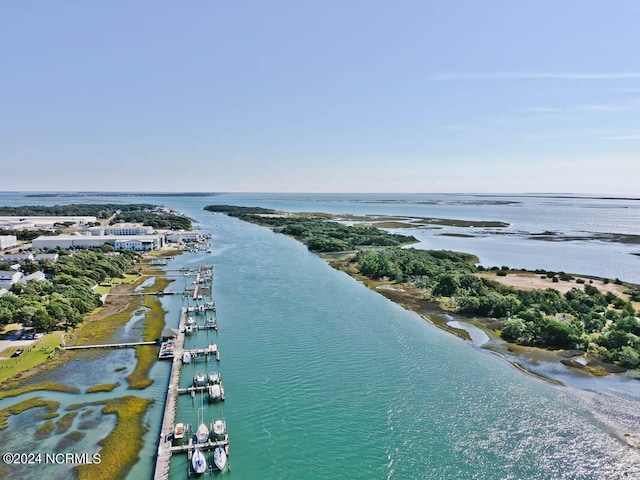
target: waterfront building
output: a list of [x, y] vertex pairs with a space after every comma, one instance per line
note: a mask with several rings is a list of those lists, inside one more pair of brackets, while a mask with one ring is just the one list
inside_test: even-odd
[[201, 236], [198, 232], [180, 231], [175, 231], [166, 234], [165, 237], [166, 241], [170, 243], [192, 242], [196, 242], [200, 240]]

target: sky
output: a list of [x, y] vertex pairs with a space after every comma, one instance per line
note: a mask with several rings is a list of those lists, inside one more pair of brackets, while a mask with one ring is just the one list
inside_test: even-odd
[[0, 190], [335, 192], [468, 192], [501, 193], [537, 192], [639, 194], [640, 167], [640, 3], [635, 0], [266, 0], [125, 0], [5, 0], [0, 3]]

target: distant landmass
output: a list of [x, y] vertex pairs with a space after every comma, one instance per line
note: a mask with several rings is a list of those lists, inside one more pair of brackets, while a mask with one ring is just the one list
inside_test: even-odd
[[216, 192], [51, 192], [47, 193], [40, 193], [26, 194], [25, 197], [40, 198], [74, 197], [99, 197], [103, 196], [114, 197], [129, 197], [133, 196], [138, 197], [203, 197], [220, 195], [222, 193]]

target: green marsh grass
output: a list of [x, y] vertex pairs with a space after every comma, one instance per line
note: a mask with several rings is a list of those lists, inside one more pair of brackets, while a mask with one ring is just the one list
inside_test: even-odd
[[7, 420], [10, 415], [17, 415], [25, 411], [33, 408], [44, 407], [47, 409], [48, 413], [56, 413], [60, 404], [58, 401], [44, 400], [39, 397], [35, 397], [15, 404], [0, 410], [0, 430], [5, 430], [8, 426]]
[[109, 480], [125, 478], [128, 471], [139, 459], [139, 452], [143, 445], [143, 436], [147, 430], [143, 425], [142, 420], [147, 409], [152, 404], [153, 400], [131, 396], [127, 396], [111, 400], [70, 406], [67, 409], [78, 408], [88, 405], [103, 405], [102, 414], [117, 414], [116, 426], [109, 435], [99, 442], [101, 447], [101, 464], [89, 464], [76, 467], [77, 480]]

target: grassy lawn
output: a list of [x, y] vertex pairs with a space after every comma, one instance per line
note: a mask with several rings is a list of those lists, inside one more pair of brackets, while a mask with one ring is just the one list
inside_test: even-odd
[[127, 274], [123, 277], [125, 278], [120, 278], [116, 277], [107, 279], [105, 283], [110, 283], [114, 285], [121, 284], [125, 283], [126, 284], [132, 283], [133, 282], [139, 278], [139, 275], [135, 274]]
[[112, 287], [108, 286], [98, 285], [100, 286], [95, 287], [93, 291], [97, 294], [100, 295], [106, 294], [110, 292]]
[[23, 349], [24, 353], [18, 357], [0, 360], [0, 382], [26, 371], [46, 362], [54, 348], [61, 344], [63, 332], [58, 331], [46, 335], [29, 346], [21, 347], [11, 347], [0, 352], [0, 357], [11, 357], [11, 354], [18, 349]]

